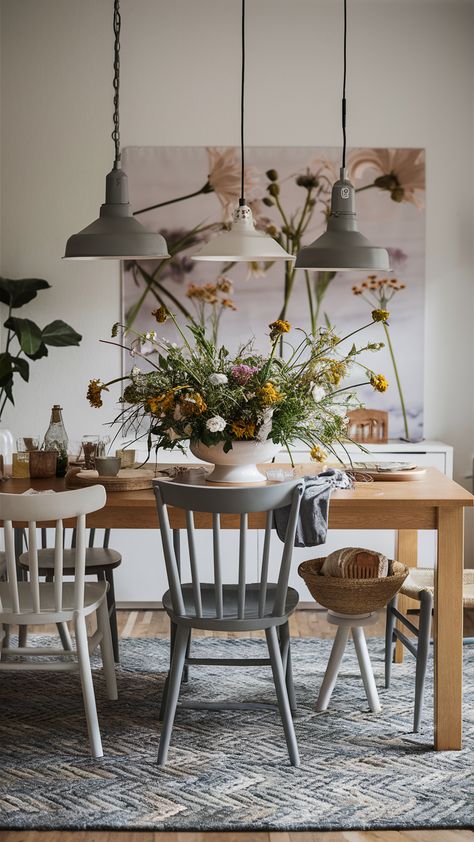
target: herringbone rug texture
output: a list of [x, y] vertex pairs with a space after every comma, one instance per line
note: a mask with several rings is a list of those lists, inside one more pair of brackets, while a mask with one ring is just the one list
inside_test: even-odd
[[[300, 708], [295, 721], [302, 762], [301, 769], [290, 768], [279, 716], [271, 711], [208, 712], [185, 710], [178, 711], [167, 768], [161, 770], [155, 765], [160, 727], [157, 720], [158, 702], [168, 658], [168, 643], [150, 638], [121, 641], [122, 665], [118, 672], [119, 702], [107, 702], [100, 668], [95, 681], [105, 758], [96, 762], [89, 757], [78, 675], [64, 674], [2, 674], [0, 685], [0, 828], [156, 830], [310, 830], [472, 827], [474, 796], [472, 777], [472, 698], [474, 670], [474, 647], [465, 647], [465, 747], [462, 752], [437, 753], [433, 752], [431, 667], [427, 693], [425, 725], [420, 735], [411, 734], [414, 691], [414, 661], [407, 657], [405, 665], [395, 666], [391, 691], [380, 690], [383, 712], [378, 715], [369, 714], [351, 643], [328, 712], [316, 714], [315, 700], [330, 650], [330, 641], [297, 639], [293, 643], [295, 680]], [[270, 668], [241, 669], [194, 667], [182, 694], [192, 699], [274, 701]], [[248, 657], [263, 655], [264, 640], [199, 639], [192, 645], [200, 657], [247, 653]], [[383, 653], [380, 638], [368, 641], [378, 686], [383, 687]]]

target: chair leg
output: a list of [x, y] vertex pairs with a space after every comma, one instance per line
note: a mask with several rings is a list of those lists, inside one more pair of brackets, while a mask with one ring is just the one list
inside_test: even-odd
[[103, 756], [102, 746], [97, 714], [95, 698], [88, 646], [87, 631], [84, 614], [76, 613], [74, 617], [76, 644], [81, 682], [86, 718], [92, 757], [98, 758]]
[[163, 721], [166, 707], [168, 691], [170, 673], [176, 637], [177, 626], [170, 619], [170, 665], [163, 689], [161, 702], [160, 705], [160, 709], [158, 717], [159, 721]]
[[316, 711], [321, 712], [327, 709], [337, 678], [350, 631], [349, 625], [340, 625], [337, 629], [328, 663], [316, 704]]
[[292, 713], [296, 713], [297, 707], [296, 696], [294, 687], [292, 667], [291, 647], [291, 643], [288, 623], [287, 623], [279, 627], [280, 644], [283, 666], [285, 673], [287, 692]]
[[106, 600], [104, 598], [97, 611], [97, 621], [99, 630], [103, 636], [100, 644], [107, 694], [108, 698], [115, 701], [118, 697], [115, 670], [114, 653], [113, 648], [108, 609]]
[[420, 596], [420, 607], [418, 641], [416, 663], [414, 725], [413, 729], [416, 734], [420, 730], [424, 697], [424, 690], [428, 658], [430, 649], [431, 629], [433, 598], [430, 592], [426, 591], [421, 591]]
[[56, 624], [63, 648], [66, 651], [73, 651], [73, 646], [72, 641], [70, 635], [68, 626], [66, 622], [62, 622]]
[[[4, 633], [2, 640], [2, 649], [7, 649], [10, 645], [10, 625], [4, 624], [2, 627]], [[0, 661], [3, 657], [3, 652], [0, 652]]]
[[274, 625], [265, 631], [278, 703], [279, 709], [283, 724], [290, 761], [292, 766], [298, 767], [300, 763], [298, 748], [291, 712], [282, 660], [278, 640], [278, 635]]
[[105, 578], [109, 585], [107, 593], [107, 603], [109, 614], [109, 619], [115, 663], [119, 664], [120, 662], [119, 642], [117, 626], [116, 609], [114, 585], [113, 569], [107, 569], [104, 573]]
[[390, 686], [394, 648], [394, 642], [393, 638], [396, 619], [393, 610], [397, 604], [396, 595], [387, 606], [386, 611], [385, 651], [385, 687], [387, 690]]
[[364, 631], [362, 627], [355, 627], [352, 630], [353, 641], [355, 646], [361, 674], [369, 707], [372, 712], [380, 712], [381, 707], [376, 687], [371, 663], [369, 655]]
[[182, 675], [189, 636], [189, 630], [184, 626], [180, 625], [177, 629], [169, 678], [166, 705], [160, 739], [158, 755], [158, 765], [163, 767], [166, 763], [171, 736], [181, 684]]

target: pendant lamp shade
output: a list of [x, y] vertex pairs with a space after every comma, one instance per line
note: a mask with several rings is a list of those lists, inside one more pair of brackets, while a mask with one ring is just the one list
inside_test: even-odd
[[115, 167], [106, 177], [106, 199], [100, 210], [99, 218], [67, 240], [64, 258], [69, 259], [95, 260], [100, 259], [136, 259], [151, 258], [160, 259], [169, 257], [166, 241], [160, 234], [148, 231], [133, 217], [128, 198], [128, 180], [125, 172]]
[[194, 260], [245, 262], [285, 260], [295, 260], [293, 256], [286, 252], [278, 242], [263, 232], [256, 229], [251, 208], [246, 205], [239, 205], [234, 212], [232, 225], [230, 230], [219, 234], [208, 242], [199, 252], [192, 256]]
[[114, 56], [113, 99], [114, 106], [112, 139], [114, 143], [115, 153], [113, 167], [106, 177], [106, 194], [105, 203], [101, 205], [99, 217], [85, 228], [70, 237], [67, 241], [64, 258], [85, 260], [118, 259], [169, 258], [167, 244], [161, 235], [147, 230], [133, 216], [129, 202], [127, 177], [121, 168], [119, 95], [120, 91], [120, 41], [121, 25], [120, 0], [114, 0], [113, 5]]
[[355, 207], [355, 191], [353, 185], [346, 177], [346, 170], [341, 167], [339, 180], [334, 183], [332, 190], [330, 214], [327, 223], [327, 230], [311, 244], [301, 248], [297, 256], [295, 268], [331, 271], [365, 270], [386, 271], [390, 268], [388, 251], [384, 248], [372, 245], [368, 239], [359, 232], [357, 222]]
[[279, 260], [292, 261], [296, 258], [287, 252], [278, 242], [269, 235], [255, 227], [252, 212], [244, 197], [245, 167], [244, 121], [245, 111], [245, 28], [246, 0], [241, 0], [241, 76], [240, 99], [240, 149], [241, 159], [240, 164], [241, 184], [240, 196], [238, 206], [234, 209], [233, 219], [230, 230], [220, 233], [203, 246], [192, 258], [196, 260], [227, 262], [255, 262], [260, 261], [271, 262]]

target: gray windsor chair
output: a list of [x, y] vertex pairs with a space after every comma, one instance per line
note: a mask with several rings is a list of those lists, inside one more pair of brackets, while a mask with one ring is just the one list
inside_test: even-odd
[[[292, 675], [288, 619], [295, 609], [299, 598], [297, 591], [288, 586], [296, 526], [305, 481], [258, 487], [222, 487], [194, 486], [157, 478], [154, 487], [169, 588], [163, 597], [163, 605], [169, 616], [173, 633], [170, 670], [165, 687], [164, 714], [158, 754], [158, 765], [165, 766], [180, 690], [184, 665], [260, 666], [265, 664], [271, 667], [290, 760], [293, 766], [299, 766], [299, 756], [292, 716], [296, 706]], [[248, 659], [194, 658], [186, 655], [193, 628], [220, 632], [246, 632], [260, 630], [265, 632], [269, 658]], [[250, 584], [246, 582], [247, 563], [246, 542], [249, 513], [267, 512], [260, 581]], [[212, 513], [213, 547], [213, 582], [200, 582], [198, 558], [196, 554], [194, 513]], [[185, 510], [191, 578], [190, 583], [182, 583], [168, 517], [168, 506]], [[234, 584], [223, 584], [223, 568], [220, 547], [221, 515], [237, 515], [239, 526], [238, 564], [233, 567], [226, 558], [226, 574], [235, 571]], [[289, 506], [288, 524], [280, 562], [278, 582], [268, 582], [270, 544], [274, 510]], [[246, 709], [255, 705], [239, 703], [203, 703], [191, 702], [181, 706], [208, 709]]]

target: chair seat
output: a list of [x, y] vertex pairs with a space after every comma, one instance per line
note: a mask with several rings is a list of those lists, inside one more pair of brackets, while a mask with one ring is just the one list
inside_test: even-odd
[[[83, 613], [87, 615], [95, 611], [104, 599], [107, 591], [107, 583], [103, 581], [85, 584]], [[60, 613], [62, 620], [72, 619], [74, 612], [74, 583], [65, 582], [62, 587], [62, 608]], [[40, 591], [40, 604], [42, 613], [55, 613], [54, 583], [44, 583], [39, 583]], [[20, 613], [30, 612], [34, 614], [31, 586], [29, 582], [18, 582]], [[8, 583], [0, 583], [0, 597], [2, 608], [0, 612], [0, 624], [2, 621], [2, 615], [11, 614], [16, 614], [13, 607]]]
[[[257, 620], [259, 616], [259, 609], [260, 583], [247, 584], [245, 603], [245, 619], [238, 620], [238, 585], [223, 585], [223, 620], [234, 620], [238, 623], [244, 623], [249, 620]], [[214, 584], [203, 583], [201, 587], [202, 619], [216, 620], [216, 605]], [[187, 619], [197, 617], [195, 609], [192, 584], [182, 584], [182, 592]], [[287, 597], [284, 614], [289, 615], [294, 611], [299, 601], [299, 594], [294, 588], [288, 588]], [[277, 585], [269, 582], [267, 586], [266, 602], [264, 614], [268, 616], [272, 611]], [[167, 613], [174, 616], [170, 592], [169, 590], [163, 596], [162, 603]], [[262, 620], [262, 628], [266, 625]]]
[[[412, 568], [399, 593], [419, 601], [421, 591], [429, 591], [433, 596], [434, 592], [434, 570], [431, 568]], [[463, 603], [464, 607], [474, 607], [474, 569], [467, 569], [463, 571]]]
[[[117, 551], [112, 549], [97, 547], [86, 549], [86, 569], [89, 573], [93, 573], [99, 570], [107, 568], [112, 569], [120, 565], [122, 558], [121, 554]], [[54, 549], [50, 548], [38, 550], [38, 559], [40, 575], [46, 575], [54, 569]], [[65, 576], [74, 575], [75, 565], [75, 549], [65, 549], [63, 552], [63, 571]], [[24, 568], [29, 568], [28, 552], [24, 552], [19, 558], [19, 565]]]

